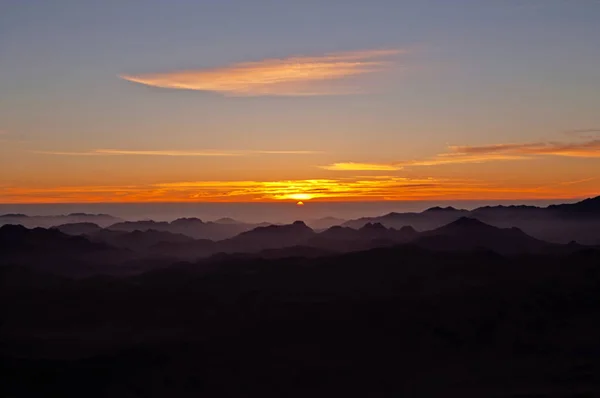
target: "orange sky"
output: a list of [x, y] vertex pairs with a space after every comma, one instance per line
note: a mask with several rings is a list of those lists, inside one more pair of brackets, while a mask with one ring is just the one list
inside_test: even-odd
[[546, 1], [528, 8], [512, 2], [472, 2], [462, 8], [451, 2], [350, 2], [342, 6], [327, 2], [251, 2], [235, 0], [242, 13], [222, 2], [180, 2], [178, 7], [156, 7], [149, 5], [72, 2], [64, 7], [59, 0], [42, 7], [28, 7], [16, 1], [3, 25], [0, 85], [0, 203], [121, 202], [210, 202], [303, 201], [307, 206], [316, 201], [572, 199], [600, 195], [600, 67], [598, 7], [587, 1], [585, 6]]

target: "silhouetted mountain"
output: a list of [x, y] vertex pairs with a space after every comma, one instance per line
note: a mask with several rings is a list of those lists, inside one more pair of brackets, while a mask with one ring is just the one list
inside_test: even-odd
[[66, 234], [71, 235], [87, 235], [95, 233], [103, 229], [97, 224], [89, 222], [82, 222], [80, 223], [71, 223], [59, 225], [51, 228], [61, 231]]
[[38, 227], [47, 228], [64, 224], [81, 223], [94, 223], [102, 227], [104, 227], [115, 223], [121, 221], [119, 218], [104, 214], [72, 213], [67, 215], [43, 216], [29, 216], [22, 214], [8, 214], [0, 215], [0, 226], [8, 224], [18, 225], [22, 225], [28, 228], [34, 228]]
[[400, 230], [386, 228], [379, 223], [369, 223], [359, 229], [355, 229], [347, 227], [337, 226], [332, 227], [312, 237], [306, 244], [314, 247], [341, 252], [365, 250], [378, 247], [382, 247], [396, 245], [409, 242], [417, 236], [417, 232], [411, 227], [404, 227]]
[[143, 231], [137, 230], [131, 232], [119, 231], [104, 229], [88, 235], [90, 240], [98, 242], [103, 242], [115, 247], [124, 248], [143, 252], [161, 243], [186, 243], [196, 241], [192, 238], [182, 234], [176, 234], [164, 231], [159, 231], [151, 229]]
[[129, 253], [122, 251], [103, 243], [93, 242], [82, 236], [73, 236], [65, 234], [56, 229], [46, 229], [42, 228], [28, 229], [20, 225], [5, 225], [0, 228], [0, 263], [10, 265], [16, 265], [39, 269], [54, 273], [73, 275], [86, 275], [99, 272], [104, 269], [106, 273], [111, 273], [111, 266], [133, 259]]
[[158, 254], [189, 261], [193, 261], [213, 255], [221, 251], [222, 245], [218, 244], [221, 243], [206, 239], [193, 239], [190, 241], [161, 241], [148, 248], [151, 254]]
[[169, 222], [159, 222], [151, 220], [143, 220], [141, 221], [127, 221], [116, 223], [106, 228], [108, 229], [118, 231], [128, 232], [139, 231], [146, 231], [151, 229], [156, 230], [164, 230], [169, 227]]
[[600, 244], [600, 213], [598, 209], [600, 201], [600, 196], [572, 204], [554, 205], [546, 207], [526, 206], [488, 206], [480, 207], [470, 211], [457, 209], [450, 207], [434, 207], [419, 213], [391, 213], [377, 217], [367, 217], [348, 221], [342, 225], [357, 229], [368, 223], [380, 223], [389, 228], [400, 228], [406, 225], [410, 225], [421, 231], [435, 229], [465, 216], [478, 219], [488, 224], [501, 228], [518, 227], [528, 234], [539, 239], [552, 242], [565, 244], [573, 240], [583, 244]]
[[600, 196], [598, 196], [593, 198], [589, 198], [579, 202], [571, 204], [550, 205], [547, 209], [549, 210], [565, 214], [584, 214], [588, 216], [600, 217]]
[[182, 218], [169, 222], [141, 221], [124, 222], [111, 225], [108, 229], [131, 232], [137, 230], [141, 231], [154, 230], [186, 235], [196, 239], [203, 239], [220, 240], [229, 238], [257, 227], [253, 224], [235, 223], [227, 222], [223, 223], [213, 222], [204, 222], [197, 218]]
[[307, 225], [311, 227], [312, 229], [317, 231], [320, 230], [324, 230], [331, 227], [336, 226], [342, 225], [345, 221], [345, 220], [339, 218], [333, 217], [325, 217], [320, 219], [310, 220], [307, 221]]
[[473, 218], [463, 217], [449, 224], [439, 228], [421, 233], [414, 243], [419, 246], [434, 250], [468, 250], [485, 249], [504, 254], [535, 253], [549, 252], [555, 246], [531, 237], [516, 227], [503, 229], [492, 226]]
[[310, 238], [316, 233], [302, 221], [296, 221], [292, 224], [286, 225], [272, 225], [256, 228], [238, 235], [233, 238], [220, 242], [223, 251], [229, 252], [233, 251], [246, 252], [256, 252], [271, 249], [290, 247], [304, 244]]
[[379, 223], [388, 228], [393, 228], [398, 229], [408, 225], [412, 226], [418, 230], [429, 230], [446, 224], [455, 220], [465, 214], [461, 210], [439, 211], [433, 210], [420, 213], [398, 213], [394, 212], [378, 217], [367, 217], [348, 221], [342, 225], [358, 229], [369, 223]]
[[41, 251], [51, 251], [58, 252], [62, 250], [67, 250], [71, 252], [86, 252], [105, 249], [109, 246], [93, 243], [83, 237], [77, 236], [70, 236], [63, 233], [56, 229], [49, 229], [39, 228], [29, 229], [21, 225], [5, 225], [0, 228], [0, 249], [2, 249], [2, 253], [24, 253], [29, 252], [38, 254]]
[[465, 214], [469, 212], [468, 210], [461, 209], [457, 209], [451, 206], [444, 207], [436, 206], [425, 210], [424, 212], [427, 213], [437, 213], [444, 212], [461, 213]]
[[215, 223], [220, 224], [240, 224], [242, 223], [234, 219], [228, 217], [224, 217], [214, 221]]

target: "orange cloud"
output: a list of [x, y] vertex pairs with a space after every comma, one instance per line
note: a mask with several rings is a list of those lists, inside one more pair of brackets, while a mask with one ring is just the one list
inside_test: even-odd
[[373, 50], [328, 54], [321, 56], [301, 56], [240, 63], [222, 67], [135, 75], [121, 75], [122, 79], [150, 86], [165, 88], [195, 90], [215, 92], [231, 96], [249, 96], [278, 95], [291, 96], [314, 95], [349, 94], [356, 91], [352, 90], [328, 87], [324, 83], [360, 75], [374, 73], [383, 70], [391, 63], [383, 59], [402, 53], [400, 50]]
[[454, 146], [449, 148], [455, 152], [465, 154], [474, 154], [472, 153], [482, 154], [501, 153], [519, 156], [540, 155], [569, 156], [567, 157], [600, 157], [600, 140], [592, 140], [588, 141], [566, 143], [556, 142], [519, 144], [506, 144], [483, 146]]
[[[510, 199], [541, 198], [565, 198], [594, 195], [593, 187], [584, 184], [588, 179], [573, 182], [559, 183], [542, 187], [523, 184], [506, 185], [467, 179], [413, 178], [382, 176], [348, 178], [265, 181], [206, 181], [170, 182], [142, 185], [29, 187], [7, 186], [0, 187], [0, 195], [4, 203], [47, 203], [120, 202], [216, 202], [287, 201], [307, 200], [332, 201], [371, 201], [437, 199]], [[573, 188], [573, 184], [582, 184], [576, 192]]]
[[[589, 141], [562, 143], [558, 142], [513, 144], [499, 144], [483, 146], [449, 146], [449, 152], [439, 154], [430, 158], [411, 160], [406, 160], [388, 163], [360, 163], [348, 162], [336, 163], [319, 167], [327, 170], [350, 171], [373, 170], [398, 170], [410, 166], [434, 166], [451, 164], [480, 163], [495, 161], [520, 160], [531, 159], [538, 156], [560, 156], [567, 157], [600, 158], [600, 140], [591, 140]], [[372, 168], [362, 168], [363, 164]]]
[[389, 164], [363, 163], [349, 162], [343, 162], [339, 163], [335, 163], [327, 166], [320, 167], [327, 170], [338, 171], [394, 171], [403, 169], [401, 167]]

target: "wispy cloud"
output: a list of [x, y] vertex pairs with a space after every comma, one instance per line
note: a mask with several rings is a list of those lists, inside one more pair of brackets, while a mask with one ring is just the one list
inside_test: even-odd
[[339, 163], [335, 163], [326, 166], [322, 166], [323, 169], [337, 171], [394, 171], [401, 170], [402, 167], [390, 164], [365, 163], [349, 162], [343, 162]]
[[322, 56], [298, 56], [279, 59], [267, 59], [255, 62], [244, 62], [221, 67], [145, 74], [124, 75], [120, 77], [126, 80], [150, 86], [165, 88], [195, 90], [215, 92], [231, 96], [256, 96], [273, 95], [294, 96], [347, 94], [357, 91], [354, 89], [329, 87], [326, 83], [351, 77], [383, 71], [391, 64], [390, 57], [397, 55], [404, 51], [391, 49], [392, 50], [373, 50], [327, 54]]
[[555, 156], [580, 157], [600, 157], [600, 140], [591, 140], [587, 141], [562, 143], [564, 142], [555, 142], [519, 144], [506, 144], [483, 146], [453, 146], [449, 148], [456, 153], [472, 154], [489, 154], [500, 153], [519, 156], [552, 155]]
[[544, 156], [554, 156], [588, 158], [600, 158], [600, 139], [576, 142], [551, 142], [498, 144], [481, 146], [449, 146], [448, 151], [429, 158], [410, 160], [404, 160], [387, 163], [368, 163], [370, 169], [362, 168], [363, 163], [345, 162], [319, 166], [321, 169], [344, 171], [379, 170], [399, 170], [404, 167], [433, 166], [452, 164], [475, 163], [482, 163], [496, 161], [523, 160]]
[[289, 155], [308, 155], [322, 153], [318, 151], [300, 150], [133, 150], [111, 149], [96, 149], [88, 151], [75, 151], [71, 152], [65, 151], [32, 151], [41, 154], [63, 156], [123, 156], [127, 155], [132, 156], [159, 156], [182, 157], [219, 157], [242, 156], [247, 156], [264, 154], [269, 155], [278, 155], [282, 154]]
[[577, 129], [571, 130], [564, 132], [568, 135], [573, 136], [580, 138], [587, 139], [592, 139], [600, 135], [600, 128], [588, 128], [586, 129]]
[[387, 176], [363, 176], [346, 178], [265, 181], [200, 181], [168, 182], [143, 185], [103, 186], [10, 187], [0, 187], [0, 195], [6, 203], [114, 202], [236, 202], [296, 200], [358, 200], [362, 201], [377, 200], [416, 200], [420, 199], [513, 198], [573, 197], [572, 188], [524, 186], [509, 186], [467, 179], [423, 178], [411, 178]]

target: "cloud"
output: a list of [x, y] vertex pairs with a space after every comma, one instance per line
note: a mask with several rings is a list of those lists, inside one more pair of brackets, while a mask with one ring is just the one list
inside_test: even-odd
[[[372, 170], [399, 170], [404, 167], [433, 166], [452, 164], [481, 163], [496, 161], [525, 160], [543, 156], [553, 156], [587, 158], [600, 158], [600, 139], [576, 142], [545, 142], [516, 144], [516, 143], [477, 146], [448, 146], [449, 151], [429, 158], [410, 160], [404, 160], [387, 163], [366, 163], [343, 162], [318, 167], [327, 170], [349, 171]], [[371, 168], [361, 168], [366, 165]]]
[[485, 154], [500, 153], [518, 156], [534, 156], [545, 155], [556, 156], [579, 157], [600, 157], [600, 140], [590, 140], [588, 141], [564, 143], [558, 142], [520, 144], [506, 144], [483, 146], [454, 146], [449, 148], [454, 152], [468, 154]]
[[132, 150], [110, 149], [96, 149], [88, 151], [73, 152], [57, 151], [32, 151], [35, 153], [50, 155], [67, 156], [121, 156], [125, 155], [134, 156], [160, 156], [183, 157], [218, 157], [241, 156], [247, 156], [263, 154], [272, 155], [284, 154], [289, 155], [308, 155], [322, 153], [318, 151], [300, 150], [207, 150]]
[[[167, 182], [141, 185], [93, 186], [64, 186], [46, 187], [24, 186], [0, 186], [0, 195], [5, 203], [80, 203], [103, 202], [221, 202], [294, 201], [301, 197], [303, 201], [311, 200], [328, 201], [360, 201], [457, 199], [486, 199], [565, 198], [592, 196], [595, 187], [584, 183], [590, 179], [541, 187], [532, 185], [498, 183], [456, 178], [414, 178], [387, 176], [363, 176], [358, 177], [319, 179], [262, 181], [199, 181]], [[577, 190], [572, 187], [579, 183]]]
[[221, 67], [134, 75], [125, 75], [119, 76], [126, 80], [155, 87], [215, 92], [230, 96], [262, 96], [266, 95], [295, 96], [331, 95], [356, 93], [356, 89], [335, 87], [327, 84], [332, 82], [360, 75], [369, 74], [383, 71], [392, 64], [389, 58], [402, 53], [403, 51], [393, 50], [376, 50], [326, 54], [322, 56], [299, 56], [280, 59], [267, 59], [255, 62], [244, 62]]
[[590, 128], [586, 129], [578, 129], [566, 131], [565, 134], [579, 138], [588, 139], [592, 139], [597, 136], [600, 135], [600, 128]]
[[330, 165], [326, 166], [322, 166], [323, 169], [335, 171], [395, 171], [403, 169], [401, 167], [389, 164], [363, 163], [349, 162], [343, 162], [339, 163], [334, 163]]

